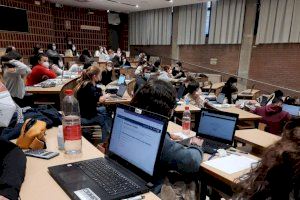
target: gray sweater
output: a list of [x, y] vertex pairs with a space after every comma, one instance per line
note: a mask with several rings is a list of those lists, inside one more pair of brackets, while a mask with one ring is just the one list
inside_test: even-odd
[[6, 68], [5, 67], [3, 76], [5, 85], [10, 93], [12, 97], [16, 97], [22, 99], [24, 99], [23, 98], [25, 94], [25, 84], [23, 78], [30, 73], [31, 73], [31, 69], [28, 66], [21, 62], [17, 60], [10, 60], [9, 63], [13, 65], [16, 68]]

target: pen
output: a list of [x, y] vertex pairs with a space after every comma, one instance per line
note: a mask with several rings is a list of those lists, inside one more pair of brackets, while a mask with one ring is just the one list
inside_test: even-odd
[[145, 198], [143, 195], [139, 195], [137, 196], [125, 199], [123, 200], [141, 200]]
[[209, 160], [211, 160], [215, 155], [216, 154], [212, 154], [208, 159]]

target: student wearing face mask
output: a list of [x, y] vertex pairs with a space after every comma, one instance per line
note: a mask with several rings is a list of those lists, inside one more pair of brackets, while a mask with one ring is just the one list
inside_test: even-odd
[[122, 63], [121, 67], [126, 68], [130, 68], [131, 66], [130, 62], [127, 60], [126, 55], [124, 57], [124, 55], [121, 57]]
[[31, 66], [34, 66], [38, 64], [38, 54], [43, 53], [43, 49], [38, 43], [33, 49], [33, 56], [29, 58], [29, 62]]
[[109, 57], [105, 48], [106, 47], [99, 46], [99, 50], [96, 50], [94, 54], [94, 57], [99, 57], [99, 61], [109, 61]]
[[47, 55], [43, 54], [39, 54], [38, 57], [38, 64], [32, 68], [32, 72], [31, 73], [27, 78], [26, 86], [32, 86], [41, 82], [48, 79], [53, 79], [57, 77], [56, 73], [53, 71], [49, 69], [50, 64], [49, 64]]
[[100, 142], [105, 142], [108, 137], [111, 126], [111, 122], [112, 122], [111, 118], [107, 113], [105, 107], [98, 107], [98, 103], [104, 103], [109, 96], [109, 95], [102, 92], [101, 88], [98, 88], [96, 85], [97, 82], [101, 81], [101, 70], [96, 66], [92, 66], [83, 71], [81, 76], [78, 82], [78, 84], [75, 88], [75, 94], [78, 100], [80, 109], [81, 119], [81, 123], [86, 126], [93, 125], [100, 125], [102, 130], [102, 141]]
[[136, 83], [134, 89], [134, 93], [135, 93], [150, 79], [151, 73], [150, 68], [148, 67], [144, 67], [142, 70], [142, 74], [141, 74], [137, 76], [136, 77]]
[[174, 79], [172, 75], [172, 70], [170, 66], [167, 65], [162, 67], [163, 71], [161, 71], [159, 76], [158, 77], [159, 80], [163, 80], [169, 82], [174, 81]]
[[[235, 94], [238, 92], [237, 87], [237, 78], [233, 77], [230, 77], [225, 84], [221, 91], [221, 93], [225, 94], [226, 99], [227, 97], [228, 103], [229, 104], [233, 104], [235, 101], [237, 97], [237, 95], [232, 95]], [[235, 97], [235, 99], [232, 98]]]
[[86, 69], [91, 66], [94, 61], [93, 62], [92, 56], [90, 52], [86, 47], [82, 52], [82, 53], [79, 58], [80, 59], [78, 60], [84, 64], [84, 69]]
[[106, 85], [112, 82], [112, 75], [113, 65], [111, 61], [107, 61], [106, 65], [106, 69], [102, 71], [102, 78], [100, 82], [101, 83], [104, 85]]
[[63, 67], [62, 59], [60, 55], [57, 51], [56, 44], [54, 43], [50, 44], [48, 44], [48, 50], [46, 52], [47, 57], [48, 57], [50, 63], [53, 64], [60, 66], [58, 67]]
[[204, 101], [201, 100], [200, 96], [202, 92], [200, 86], [199, 82], [198, 82], [195, 80], [194, 80], [190, 82], [187, 87], [188, 95], [187, 93], [184, 97], [184, 99], [189, 99], [190, 104], [200, 108], [203, 108], [204, 106]]
[[182, 69], [182, 64], [181, 62], [177, 62], [175, 66], [172, 70], [172, 74], [175, 79], [177, 79], [184, 78], [185, 76], [185, 74], [183, 70]]
[[118, 68], [119, 67], [123, 64], [122, 63], [120, 60], [120, 57], [116, 55], [112, 49], [111, 48], [108, 52], [109, 58], [109, 60], [113, 63], [114, 67]]
[[68, 57], [74, 57], [72, 56], [76, 57], [79, 57], [79, 53], [77, 52], [75, 44], [68, 44], [68, 47], [65, 53], [65, 56]]

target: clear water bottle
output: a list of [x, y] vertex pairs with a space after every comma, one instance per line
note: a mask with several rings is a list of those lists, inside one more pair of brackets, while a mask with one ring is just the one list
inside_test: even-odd
[[189, 105], [190, 104], [190, 100], [189, 97], [185, 97], [185, 100], [184, 98], [185, 105]]
[[182, 131], [183, 133], [188, 135], [190, 133], [191, 119], [191, 114], [188, 106], [186, 106], [185, 109], [184, 113], [183, 111], [182, 126]]
[[82, 142], [81, 137], [82, 137], [81, 126], [81, 120], [80, 115], [79, 104], [77, 100], [73, 95], [73, 91], [71, 90], [66, 90], [65, 93], [66, 95], [62, 103], [63, 118], [62, 123], [63, 127], [64, 143], [65, 154], [77, 154], [81, 153], [82, 146]]

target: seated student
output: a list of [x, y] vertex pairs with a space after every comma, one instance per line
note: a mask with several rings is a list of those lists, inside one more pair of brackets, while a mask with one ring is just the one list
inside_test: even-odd
[[38, 64], [32, 68], [32, 72], [31, 73], [27, 78], [26, 86], [32, 86], [48, 79], [53, 79], [57, 77], [57, 76], [54, 71], [50, 70], [49, 67], [50, 65], [48, 61], [48, 57], [44, 54], [39, 54], [38, 57]]
[[71, 44], [66, 45], [68, 46], [68, 48], [65, 53], [65, 56], [71, 57], [75, 56], [73, 57], [79, 57], [79, 54], [76, 49], [76, 45], [71, 43]]
[[172, 74], [175, 79], [178, 79], [186, 77], [184, 71], [182, 69], [182, 63], [178, 61], [175, 66], [172, 70]]
[[187, 102], [188, 100], [190, 104], [200, 108], [203, 108], [204, 106], [204, 101], [201, 100], [200, 96], [202, 92], [200, 87], [199, 82], [198, 82], [194, 80], [190, 82], [187, 87], [188, 94], [185, 95], [184, 98]]
[[285, 111], [282, 110], [282, 106], [283, 102], [281, 99], [276, 99], [278, 98], [274, 99], [273, 98], [272, 104], [265, 106], [256, 108], [253, 112], [255, 114], [262, 116], [261, 122], [266, 124], [266, 131], [272, 133], [272, 134], [281, 135], [282, 131], [282, 127], [284, 126], [284, 123], [291, 119], [291, 117], [289, 113]]
[[156, 72], [160, 71], [160, 67], [161, 69], [160, 64], [161, 64], [160, 60], [156, 60], [158, 61], [155, 61], [152, 67], [151, 72]]
[[19, 194], [23, 181], [24, 181], [26, 165], [26, 157], [22, 150], [20, 149], [14, 144], [8, 141], [4, 140], [0, 138], [0, 144], [1, 148], [0, 155], [0, 200], [18, 200], [19, 198]]
[[12, 51], [16, 51], [16, 48], [13, 46], [7, 46], [5, 53], [7, 54], [8, 53]]
[[135, 74], [136, 76], [142, 74], [143, 68], [147, 66], [147, 62], [143, 60], [144, 61], [140, 61], [138, 64], [138, 66], [136, 70], [135, 69]]
[[136, 83], [134, 87], [134, 93], [135, 93], [150, 79], [151, 74], [150, 72], [150, 68], [148, 67], [144, 67], [142, 71], [142, 74], [136, 76]]
[[[10, 54], [14, 54], [13, 52], [9, 52], [2, 61], [3, 67], [2, 66], [3, 73], [3, 77], [4, 83], [6, 87], [10, 93], [16, 104], [17, 103], [19, 106], [24, 107], [25, 105], [25, 101], [24, 103], [23, 99], [25, 95], [25, 86], [24, 79], [27, 75], [31, 73], [31, 69], [26, 65], [20, 61], [15, 59], [15, 56], [14, 56]], [[5, 63], [3, 62], [6, 61]]]
[[126, 68], [130, 68], [131, 66], [130, 62], [127, 60], [126, 55], [122, 55], [121, 59], [122, 61], [121, 67]]
[[29, 59], [29, 62], [31, 66], [34, 66], [38, 64], [38, 54], [43, 53], [43, 49], [38, 43], [33, 49], [33, 57], [32, 55]]
[[229, 104], [233, 104], [237, 97], [237, 78], [233, 77], [230, 77], [225, 84], [221, 91], [221, 93], [225, 94], [226, 99], [227, 97], [228, 103]]
[[96, 87], [96, 82], [101, 81], [101, 70], [96, 66], [92, 66], [83, 71], [81, 76], [75, 89], [75, 94], [77, 97], [79, 104], [81, 117], [81, 121], [82, 125], [100, 125], [102, 130], [102, 142], [106, 141], [107, 137], [108, 137], [111, 126], [111, 119], [106, 112], [105, 107], [97, 107], [99, 102], [101, 103], [105, 102], [109, 95], [102, 92], [101, 88]]
[[107, 52], [105, 48], [106, 47], [99, 46], [99, 50], [96, 50], [94, 54], [94, 57], [99, 57], [99, 61], [109, 61], [109, 57]]
[[49, 60], [49, 63], [52, 64], [59, 65], [57, 66], [62, 67], [63, 65], [62, 60], [60, 55], [57, 51], [56, 45], [55, 43], [50, 43], [52, 44], [48, 44], [47, 48], [49, 49], [46, 52], [46, 54]]
[[[196, 138], [192, 138], [190, 147], [186, 147], [172, 140], [168, 133], [165, 138], [161, 156], [160, 161], [161, 169], [160, 167], [161, 179], [165, 176], [167, 172], [171, 170], [176, 171], [184, 176], [193, 174], [198, 172], [203, 157], [203, 153], [200, 146], [202, 145], [202, 140]], [[165, 116], [169, 118], [171, 117], [176, 105], [176, 92], [174, 87], [170, 83], [160, 80], [154, 80], [146, 83], [134, 96], [130, 104], [135, 107], [139, 108], [159, 114]], [[159, 190], [161, 188], [155, 188]]]
[[296, 99], [292, 97], [288, 96], [287, 96], [284, 101], [284, 104], [293, 105], [297, 104], [296, 103]]
[[267, 149], [263, 155], [258, 165], [246, 175], [241, 177], [241, 181], [236, 191], [239, 192], [234, 199], [244, 200], [242, 199], [255, 200], [263, 200], [267, 199], [272, 200], [293, 200], [300, 199], [300, 150], [299, 146], [300, 142], [300, 122], [299, 118], [293, 120], [286, 125], [283, 134], [282, 139]]
[[115, 52], [111, 49], [110, 48], [108, 52], [109, 60], [112, 61], [114, 67], [117, 68], [121, 66], [122, 64], [122, 63], [119, 56], [118, 57], [116, 53], [115, 55]]
[[166, 65], [162, 67], [162, 70], [164, 71], [161, 71], [158, 77], [159, 80], [163, 80], [169, 82], [174, 80], [173, 76], [172, 75], [172, 70], [170, 66]]
[[106, 68], [106, 69], [102, 71], [102, 78], [100, 82], [101, 83], [104, 85], [106, 85], [112, 82], [112, 72], [113, 68], [112, 63], [111, 61], [107, 61]]
[[82, 71], [84, 67], [84, 65], [80, 62], [76, 62], [75, 60], [75, 63], [71, 65], [71, 66], [68, 71], [72, 73], [78, 72], [77, 73], [83, 72]]
[[274, 98], [279, 99], [283, 99], [281, 98], [285, 95], [284, 94], [281, 90], [276, 90], [275, 92], [274, 90], [274, 94], [273, 92], [269, 97], [267, 101], [267, 105], [273, 104], [272, 103], [273, 99], [276, 99]]
[[93, 62], [94, 62], [91, 55], [90, 51], [86, 48], [82, 51], [82, 53], [79, 58], [79, 61], [83, 63], [84, 65], [84, 67], [82, 68], [86, 69], [91, 66], [92, 66]]
[[138, 57], [138, 62], [142, 62], [143, 61], [147, 62], [147, 55], [143, 52], [141, 52]]

